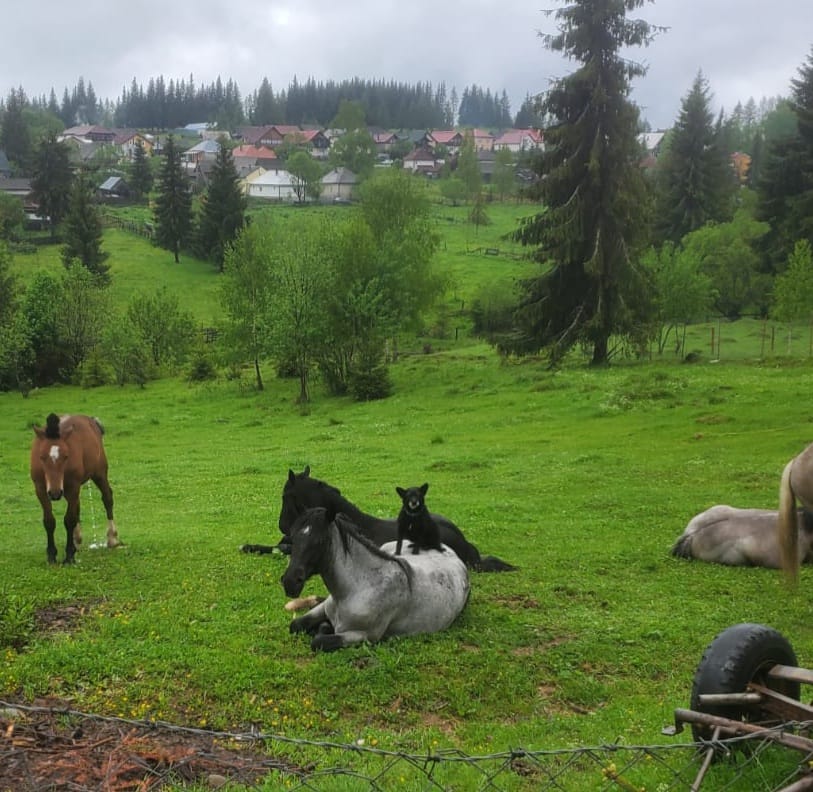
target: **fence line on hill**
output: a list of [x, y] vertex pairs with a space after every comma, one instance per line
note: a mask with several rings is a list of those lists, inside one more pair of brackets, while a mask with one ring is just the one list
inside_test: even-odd
[[[20, 717], [45, 714], [72, 728], [75, 737], [83, 734], [79, 721], [111, 725], [132, 742], [136, 732], [154, 740], [162, 733], [176, 741], [185, 737], [191, 742], [204, 736], [223, 743], [261, 751], [262, 779], [239, 783], [249, 789], [262, 789], [270, 772], [279, 772], [285, 789], [314, 791], [343, 777], [374, 791], [418, 783], [422, 789], [444, 790], [444, 773], [452, 772], [452, 787], [496, 792], [519, 789], [552, 792], [588, 789], [600, 792], [681, 792], [693, 790], [747, 790], [751, 792], [789, 792], [813, 788], [809, 755], [799, 760], [799, 755], [776, 745], [787, 734], [810, 728], [812, 724], [786, 724], [743, 736], [697, 743], [642, 745], [606, 745], [546, 750], [511, 749], [484, 755], [468, 755], [456, 749], [419, 753], [392, 750], [364, 744], [310, 740], [256, 731], [237, 733], [179, 726], [164, 722], [95, 715], [69, 709], [32, 706], [0, 701], [4, 716], [18, 712]], [[20, 764], [20, 753], [31, 747], [26, 739], [0, 739], [0, 769]], [[144, 773], [150, 776], [151, 789], [157, 780], [177, 781], [177, 769], [165, 764], [162, 768], [144, 765]], [[269, 752], [301, 749], [307, 752], [307, 765], [271, 756]], [[84, 786], [73, 784], [70, 789], [84, 792]], [[709, 763], [712, 754], [723, 761]]]

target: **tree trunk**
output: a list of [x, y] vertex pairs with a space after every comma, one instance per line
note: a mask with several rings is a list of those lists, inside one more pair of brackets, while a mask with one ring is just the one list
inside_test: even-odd
[[603, 366], [607, 364], [608, 360], [608, 337], [606, 334], [602, 334], [602, 336], [594, 342], [593, 355], [590, 366]]
[[254, 361], [256, 381], [258, 391], [264, 391], [264, 386], [260, 370], [259, 359], [255, 357]]

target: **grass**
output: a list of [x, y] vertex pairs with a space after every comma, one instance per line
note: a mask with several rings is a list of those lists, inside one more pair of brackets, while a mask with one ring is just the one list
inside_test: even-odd
[[[659, 731], [689, 699], [692, 677], [705, 647], [720, 630], [739, 621], [764, 622], [788, 635], [803, 665], [813, 665], [810, 574], [805, 568], [798, 590], [788, 591], [777, 572], [682, 562], [668, 553], [690, 516], [715, 503], [768, 508], [776, 503], [779, 475], [786, 461], [813, 440], [809, 331], [797, 329], [789, 345], [782, 329], [754, 320], [693, 325], [687, 332], [687, 350], [698, 350], [700, 362], [686, 366], [671, 355], [590, 370], [578, 352], [562, 371], [550, 372], [542, 361], [502, 359], [464, 333], [431, 339], [434, 354], [406, 354], [391, 368], [395, 395], [384, 401], [358, 404], [319, 393], [306, 411], [295, 406], [296, 383], [272, 379], [262, 394], [248, 384], [222, 381], [194, 386], [168, 379], [137, 389], [62, 387], [0, 396], [0, 470], [4, 480], [4, 553], [0, 555], [0, 698], [66, 700], [78, 710], [234, 731], [253, 728], [290, 737], [350, 743], [421, 754], [448, 750], [483, 756], [521, 746], [531, 751], [608, 744], [674, 744]], [[455, 520], [479, 549], [521, 566], [517, 574], [473, 574], [471, 601], [459, 621], [444, 633], [355, 648], [332, 655], [312, 655], [307, 640], [289, 635], [281, 585], [284, 557], [249, 557], [238, 551], [243, 542], [274, 542], [283, 478], [307, 464], [369, 512], [395, 515], [399, 502], [393, 487], [430, 482], [429, 506]], [[48, 567], [41, 518], [27, 473], [31, 428], [50, 412], [88, 412], [103, 419], [123, 549], [90, 549], [104, 538], [103, 512], [96, 490], [83, 494], [85, 546], [75, 567]], [[465, 219], [466, 207], [437, 207], [437, 222], [445, 240], [437, 264], [454, 277], [447, 305], [468, 304], [484, 287], [508, 286], [528, 268], [503, 236], [529, 207], [488, 206], [493, 223], [476, 231]], [[166, 285], [203, 325], [216, 322], [218, 277], [212, 265], [185, 257], [180, 264], [138, 237], [109, 229], [105, 237], [114, 276], [113, 299], [123, 308], [134, 293]], [[62, 267], [56, 250], [16, 255], [14, 265], [22, 273]], [[570, 771], [565, 787], [575, 790], [614, 788], [593, 766]], [[443, 786], [468, 790], [480, 782], [460, 766], [437, 769]], [[510, 772], [501, 789], [538, 789], [539, 777]], [[764, 763], [767, 779], [787, 771], [794, 761], [784, 753]], [[326, 757], [306, 747], [291, 750], [322, 767]], [[734, 772], [724, 764], [711, 770], [718, 787]], [[319, 788], [354, 789], [347, 779], [329, 778]], [[408, 775], [399, 789], [421, 789], [421, 778]], [[370, 765], [369, 758], [344, 756], [331, 761]], [[754, 790], [752, 777], [731, 789]], [[322, 591], [315, 579], [304, 593]]]
[[[774, 504], [783, 463], [813, 439], [813, 412], [808, 408], [813, 369], [807, 365], [633, 363], [603, 371], [576, 368], [553, 373], [537, 362], [502, 362], [485, 347], [403, 358], [393, 369], [395, 396], [365, 405], [319, 397], [304, 416], [294, 407], [295, 384], [277, 380], [261, 395], [225, 382], [193, 387], [166, 379], [143, 390], [55, 388], [27, 398], [0, 393], [0, 470], [6, 478], [6, 547], [0, 562], [6, 594], [38, 611], [82, 604], [85, 615], [70, 630], [34, 633], [23, 646], [6, 646], [0, 676], [0, 695], [68, 699], [76, 709], [230, 730], [256, 725], [265, 731], [421, 752], [453, 748], [478, 756], [520, 745], [528, 749], [669, 742], [659, 734], [677, 706], [687, 706], [693, 671], [714, 634], [740, 620], [768, 623], [790, 638], [803, 666], [813, 655], [808, 569], [797, 591], [789, 592], [776, 571], [733, 569], [672, 559], [668, 549], [692, 515], [716, 502], [765, 507]], [[461, 619], [448, 632], [313, 656], [306, 640], [288, 635], [282, 588], [283, 557], [249, 557], [238, 552], [241, 542], [274, 540], [282, 485], [287, 471], [307, 465], [366, 509], [384, 515], [398, 511], [394, 486], [430, 481], [430, 507], [453, 518], [482, 550], [520, 565], [516, 574], [473, 574], [471, 600]], [[30, 427], [52, 410], [83, 410], [105, 421], [120, 535], [128, 545], [119, 551], [83, 549], [75, 567], [47, 567], [40, 515], [26, 474]], [[99, 541], [105, 532], [100, 501], [86, 496], [83, 507], [86, 543]], [[567, 788], [597, 788], [589, 775]], [[305, 593], [322, 590], [315, 579]]]

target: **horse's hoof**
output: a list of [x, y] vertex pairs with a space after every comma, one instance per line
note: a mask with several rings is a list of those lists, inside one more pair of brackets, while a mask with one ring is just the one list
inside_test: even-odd
[[340, 650], [344, 645], [343, 639], [340, 635], [332, 634], [324, 634], [320, 632], [313, 639], [311, 643], [312, 650], [317, 651], [324, 651], [326, 652]]

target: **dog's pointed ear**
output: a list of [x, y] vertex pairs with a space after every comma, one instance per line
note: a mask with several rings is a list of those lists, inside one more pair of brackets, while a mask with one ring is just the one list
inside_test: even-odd
[[420, 488], [421, 493], [425, 496], [426, 492], [428, 491], [429, 485], [428, 483], [424, 483]]
[[406, 491], [401, 487], [396, 485], [395, 489], [398, 495], [403, 499], [406, 495]]

